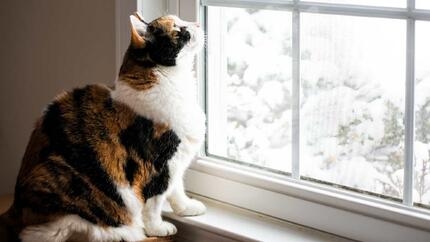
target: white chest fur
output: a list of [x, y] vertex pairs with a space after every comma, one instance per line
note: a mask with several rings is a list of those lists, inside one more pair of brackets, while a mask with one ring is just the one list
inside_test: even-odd
[[181, 152], [185, 152], [192, 156], [199, 148], [204, 139], [205, 129], [205, 115], [197, 103], [196, 94], [196, 88], [194, 74], [191, 69], [192, 65], [179, 65], [174, 67], [162, 67], [157, 69], [157, 74], [159, 78], [159, 83], [150, 89], [142, 91], [138, 91], [132, 88], [125, 83], [118, 81], [115, 89], [112, 93], [112, 97], [117, 100], [126, 104], [140, 115], [151, 120], [156, 123], [161, 123], [166, 124], [177, 134], [181, 141]]

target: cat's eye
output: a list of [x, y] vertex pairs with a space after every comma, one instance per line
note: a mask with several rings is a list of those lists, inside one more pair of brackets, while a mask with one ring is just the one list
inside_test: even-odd
[[183, 27], [180, 27], [176, 24], [173, 25], [173, 30], [176, 31], [181, 31]]

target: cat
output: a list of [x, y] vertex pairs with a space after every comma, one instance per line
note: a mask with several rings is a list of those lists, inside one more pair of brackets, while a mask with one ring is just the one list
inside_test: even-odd
[[187, 22], [171, 15], [161, 17], [149, 23], [145, 22], [139, 14], [130, 15], [131, 31], [131, 40], [113, 89], [100, 85], [90, 85], [60, 94], [48, 106], [36, 123], [25, 152], [17, 179], [13, 205], [2, 218], [12, 223], [22, 242], [37, 241], [64, 241], [78, 235], [90, 241], [141, 241], [147, 236], [168, 236], [176, 233], [178, 229], [172, 224], [161, 219], [162, 203], [167, 200], [175, 213], [181, 216], [191, 216], [203, 214], [207, 208], [200, 201], [190, 198], [184, 193], [183, 175], [204, 140], [205, 130], [205, 116], [197, 102], [193, 64], [195, 55], [202, 49], [204, 41], [203, 31], [197, 23]]

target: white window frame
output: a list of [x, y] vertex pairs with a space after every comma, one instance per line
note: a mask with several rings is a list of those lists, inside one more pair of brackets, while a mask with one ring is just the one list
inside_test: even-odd
[[[430, 10], [415, 10], [414, 0], [407, 0], [407, 8], [396, 8], [335, 4], [331, 4], [293, 1], [271, 0], [167, 0], [168, 12], [190, 21], [200, 20], [204, 24], [205, 6], [221, 6], [269, 9], [284, 9], [293, 12], [293, 62], [293, 91], [300, 89], [300, 53], [299, 48], [300, 12], [311, 12], [327, 14], [407, 19], [407, 47], [405, 103], [405, 158], [404, 203], [402, 204], [320, 185], [299, 179], [300, 175], [299, 152], [299, 120], [293, 120], [293, 135], [292, 176], [288, 177], [206, 156], [204, 150], [192, 165], [186, 175], [185, 182], [188, 191], [220, 201], [267, 215], [361, 241], [430, 241], [430, 212], [413, 207], [412, 191], [413, 181], [412, 173], [413, 163], [414, 119], [414, 98], [415, 20], [430, 20]], [[206, 101], [205, 92], [207, 94], [205, 61], [207, 57], [205, 52], [198, 57], [197, 65], [199, 85], [199, 101], [206, 110]], [[299, 95], [293, 97], [293, 115], [299, 118]]]

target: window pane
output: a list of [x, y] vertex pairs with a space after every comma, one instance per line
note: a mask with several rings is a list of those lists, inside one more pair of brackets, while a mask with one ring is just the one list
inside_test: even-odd
[[305, 176], [358, 189], [401, 198], [403, 182], [404, 126], [403, 122], [404, 114], [406, 22], [402, 20], [326, 15], [309, 14], [302, 14], [301, 47], [301, 167]]
[[[406, 7], [406, 0], [308, 0], [311, 2], [335, 3], [346, 4], [363, 5], [376, 6], [395, 7]], [[421, 0], [424, 1], [429, 1], [427, 0]]]
[[416, 8], [423, 9], [430, 9], [430, 0], [416, 0]]
[[414, 173], [415, 177], [414, 184], [414, 201], [423, 204], [430, 205], [430, 67], [429, 63], [430, 57], [430, 49], [429, 45], [430, 41], [430, 22], [418, 21], [416, 23], [416, 101], [415, 99], [416, 120], [415, 124], [416, 130]]
[[220, 7], [209, 7], [208, 46], [208, 86], [209, 115], [208, 122], [209, 129], [208, 136], [208, 150], [210, 154], [284, 171], [290, 171], [291, 141], [291, 18], [291, 13], [283, 11], [260, 10]]

